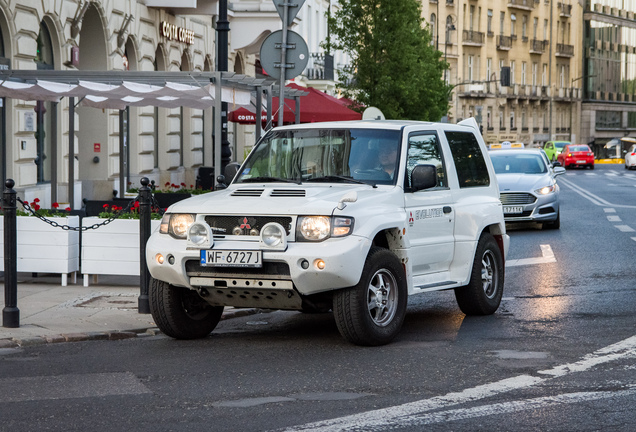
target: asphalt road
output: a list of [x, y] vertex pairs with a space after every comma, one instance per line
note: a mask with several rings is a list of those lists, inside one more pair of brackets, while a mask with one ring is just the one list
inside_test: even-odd
[[628, 172], [620, 165], [598, 165], [595, 170], [569, 170], [560, 178], [562, 203], [561, 230], [542, 230], [533, 225], [510, 226], [511, 248], [508, 258], [504, 299], [498, 313], [487, 317], [465, 317], [457, 308], [452, 291], [412, 297], [403, 331], [393, 344], [367, 349], [351, 345], [342, 340], [330, 314], [274, 312], [223, 321], [207, 340], [177, 341], [160, 335], [120, 341], [99, 341], [44, 345], [0, 351], [0, 430], [22, 431], [45, 430], [84, 431], [268, 431], [272, 430], [413, 431], [630, 431], [636, 429], [633, 407], [636, 403], [636, 293], [632, 269], [636, 260], [636, 171]]

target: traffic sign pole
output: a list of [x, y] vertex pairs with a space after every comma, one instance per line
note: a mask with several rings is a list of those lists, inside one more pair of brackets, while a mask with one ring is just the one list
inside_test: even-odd
[[278, 122], [278, 126], [282, 126], [284, 117], [284, 92], [286, 76], [287, 56], [287, 25], [289, 9], [289, 3], [285, 2], [283, 5], [282, 28], [281, 62], [280, 90], [279, 101]]

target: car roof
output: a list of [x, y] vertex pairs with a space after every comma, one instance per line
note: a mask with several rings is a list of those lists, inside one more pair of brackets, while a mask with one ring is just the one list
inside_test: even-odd
[[413, 126], [441, 128], [448, 130], [468, 130], [475, 132], [475, 128], [465, 125], [446, 123], [417, 121], [407, 120], [354, 120], [350, 121], [344, 121], [322, 122], [297, 124], [287, 125], [275, 128], [275, 130], [293, 130], [316, 129], [377, 129], [400, 130], [406, 127]]
[[545, 154], [541, 149], [527, 148], [522, 149], [499, 149], [488, 153], [492, 156], [493, 155], [524, 155], [531, 154], [540, 155]]

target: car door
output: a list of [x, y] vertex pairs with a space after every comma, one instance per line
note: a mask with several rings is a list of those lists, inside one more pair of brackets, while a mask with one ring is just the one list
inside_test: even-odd
[[[408, 236], [411, 248], [409, 256], [414, 276], [425, 275], [449, 270], [454, 252], [454, 215], [451, 192], [448, 185], [448, 179], [439, 139], [435, 132], [414, 132], [409, 134], [408, 139], [405, 187], [405, 202]], [[411, 191], [411, 173], [414, 167], [423, 164], [434, 165], [437, 170], [437, 185], [430, 189], [415, 191]]]

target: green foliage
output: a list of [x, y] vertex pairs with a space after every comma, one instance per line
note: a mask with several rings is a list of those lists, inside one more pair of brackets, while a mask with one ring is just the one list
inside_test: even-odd
[[387, 119], [401, 119], [437, 121], [448, 112], [448, 98], [451, 88], [442, 80], [443, 72], [449, 65], [442, 60], [442, 53], [431, 44], [432, 38], [427, 26], [421, 15], [421, 3], [417, 0], [340, 0], [341, 7], [329, 20], [330, 30], [335, 37], [323, 46], [345, 51], [352, 59], [351, 67], [338, 73], [345, 95], [367, 106], [374, 106], [380, 109]]

